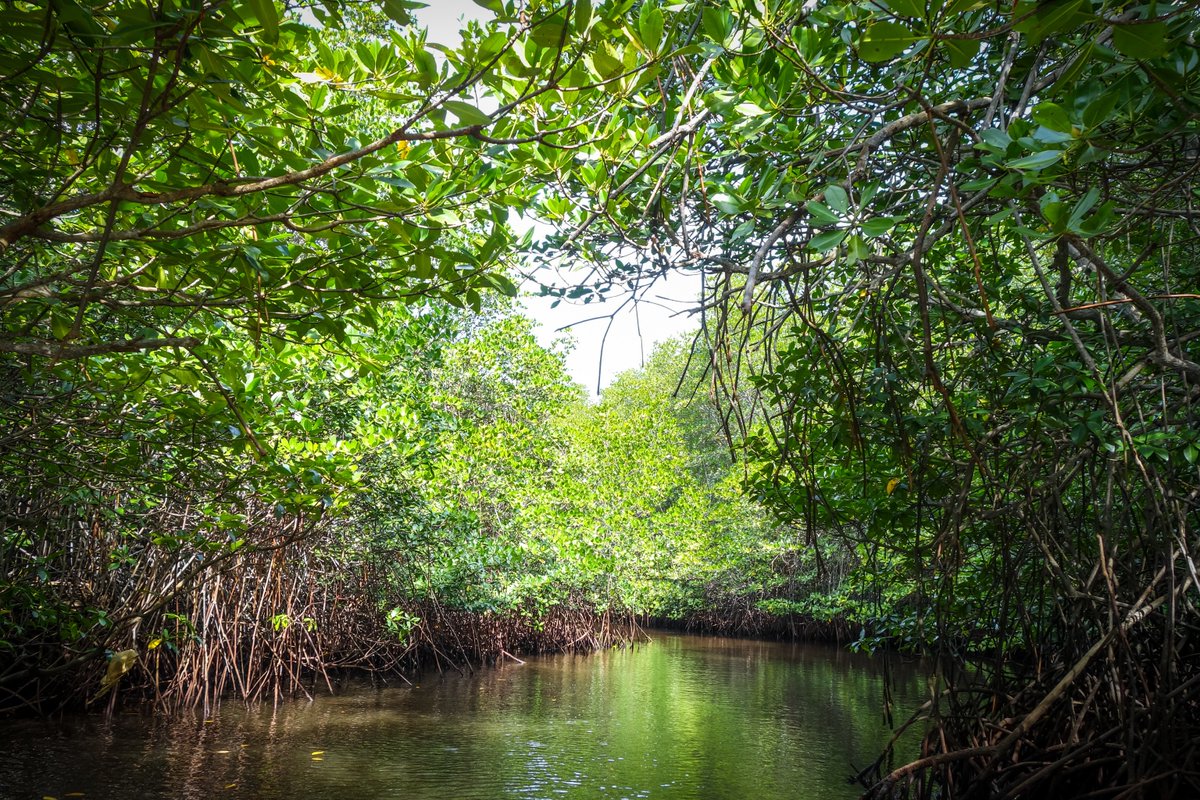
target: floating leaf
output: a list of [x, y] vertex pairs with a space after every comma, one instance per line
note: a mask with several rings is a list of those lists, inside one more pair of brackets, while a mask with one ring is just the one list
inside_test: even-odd
[[109, 661], [106, 673], [101, 680], [100, 689], [90, 702], [93, 702], [103, 696], [117, 684], [122, 676], [128, 672], [137, 662], [137, 651], [132, 648], [114, 653]]

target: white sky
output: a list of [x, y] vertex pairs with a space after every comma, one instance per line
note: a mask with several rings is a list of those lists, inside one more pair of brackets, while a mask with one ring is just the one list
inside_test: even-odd
[[[645, 296], [647, 302], [627, 305], [614, 319], [605, 339], [608, 318], [584, 322], [590, 318], [612, 314], [625, 297], [615, 297], [604, 303], [574, 304], [564, 300], [557, 308], [551, 308], [552, 298], [523, 297], [523, 304], [528, 314], [539, 323], [538, 340], [546, 346], [567, 333], [559, 329], [567, 328], [576, 345], [566, 362], [572, 376], [595, 395], [598, 381], [601, 388], [608, 385], [617, 373], [642, 365], [656, 343], [698, 327], [698, 319], [683, 312], [695, 306], [700, 288], [697, 277], [672, 274], [651, 287]], [[415, 12], [419, 23], [427, 27], [429, 41], [451, 46], [457, 45], [462, 19], [481, 19], [490, 13], [471, 0], [429, 0], [428, 6]]]

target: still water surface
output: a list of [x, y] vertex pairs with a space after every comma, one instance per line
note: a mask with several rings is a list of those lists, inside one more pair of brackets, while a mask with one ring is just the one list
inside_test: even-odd
[[[846, 776], [875, 757], [890, 736], [880, 717], [883, 661], [825, 647], [652, 633], [653, 643], [594, 655], [535, 658], [464, 676], [428, 676], [414, 688], [354, 689], [335, 697], [248, 709], [231, 702], [210, 716], [156, 717], [123, 714], [106, 723], [96, 718], [69, 719], [60, 723], [10, 722], [0, 727], [0, 798], [65, 797], [180, 800], [227, 798], [339, 800], [389, 798], [400, 800], [678, 798], [723, 800], [813, 800], [857, 796]], [[895, 666], [901, 710], [914, 707], [923, 684], [916, 667]]]

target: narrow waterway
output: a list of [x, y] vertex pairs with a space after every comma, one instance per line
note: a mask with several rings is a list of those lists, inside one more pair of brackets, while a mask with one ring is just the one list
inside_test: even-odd
[[[653, 643], [594, 655], [536, 658], [466, 675], [428, 676], [413, 688], [353, 689], [335, 697], [248, 709], [231, 702], [209, 717], [187, 715], [170, 719], [125, 713], [107, 723], [97, 718], [75, 718], [56, 723], [24, 721], [0, 724], [0, 798], [66, 797], [181, 800], [216, 798], [340, 800], [391, 798], [410, 800], [468, 798], [658, 798], [796, 800], [854, 797], [857, 789], [846, 781], [852, 766], [871, 761], [890, 738], [881, 716], [883, 661], [823, 646], [782, 644], [652, 632]], [[923, 682], [916, 667], [893, 664], [901, 709], [917, 704]]]

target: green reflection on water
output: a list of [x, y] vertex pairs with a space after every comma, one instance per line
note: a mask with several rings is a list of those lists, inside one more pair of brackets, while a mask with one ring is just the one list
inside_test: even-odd
[[[846, 782], [853, 764], [861, 766], [873, 759], [890, 737], [881, 720], [882, 661], [825, 647], [655, 634], [653, 644], [588, 656], [542, 658], [463, 676], [430, 676], [415, 689], [353, 690], [340, 696], [251, 710], [229, 703], [208, 722], [196, 716], [172, 720], [123, 716], [106, 725], [95, 719], [68, 720], [60, 725], [12, 723], [0, 730], [6, 744], [0, 757], [0, 797], [29, 797], [84, 792], [86, 797], [191, 798], [427, 798], [806, 798], [855, 797], [858, 791]], [[922, 681], [915, 667], [895, 667], [901, 711], [919, 703]]]

